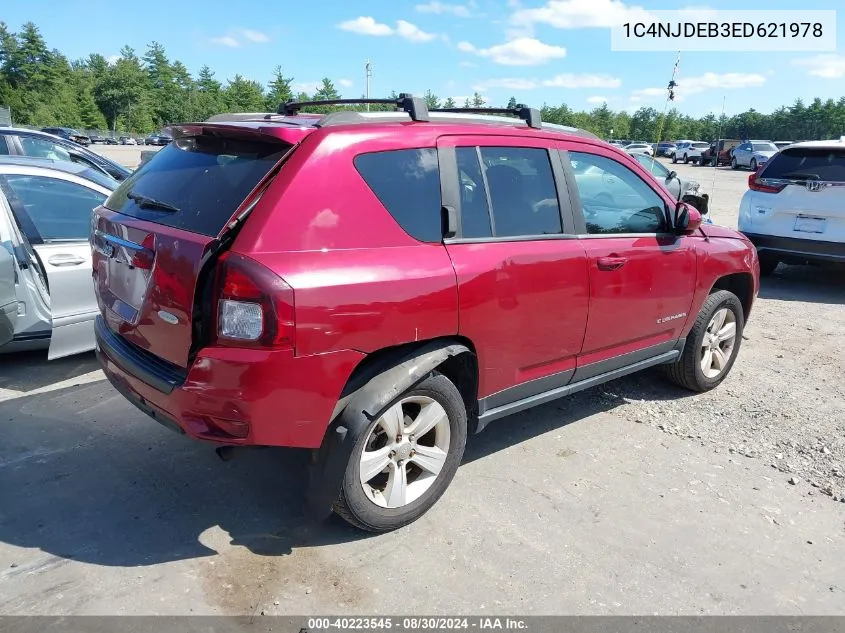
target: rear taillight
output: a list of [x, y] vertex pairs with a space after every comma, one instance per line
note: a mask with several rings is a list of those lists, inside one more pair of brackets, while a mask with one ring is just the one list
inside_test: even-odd
[[216, 320], [215, 332], [219, 343], [241, 346], [267, 347], [278, 349], [293, 349], [295, 325], [293, 289], [272, 271], [251, 259], [229, 251], [221, 257], [218, 269], [215, 312]]
[[781, 191], [785, 188], [787, 183], [775, 181], [770, 181], [761, 177], [761, 171], [765, 166], [760, 166], [755, 172], [749, 175], [748, 180], [749, 189], [755, 191], [771, 193], [777, 193]]

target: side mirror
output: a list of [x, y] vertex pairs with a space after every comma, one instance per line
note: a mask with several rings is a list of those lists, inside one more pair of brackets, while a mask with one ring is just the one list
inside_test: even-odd
[[703, 221], [701, 213], [696, 209], [690, 205], [684, 202], [677, 202], [675, 209], [673, 224], [674, 232], [678, 234], [690, 234], [698, 230]]
[[665, 178], [665, 179], [667, 183], [672, 181], [673, 179], [677, 178], [677, 172], [673, 170], [674, 171], [669, 171]]

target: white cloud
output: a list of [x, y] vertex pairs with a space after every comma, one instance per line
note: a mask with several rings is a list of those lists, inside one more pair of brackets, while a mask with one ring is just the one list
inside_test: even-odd
[[[720, 74], [709, 72], [699, 76], [687, 77], [677, 77], [678, 86], [675, 90], [676, 101], [681, 101], [688, 96], [711, 90], [727, 90], [757, 87], [764, 85], [767, 80], [763, 74], [741, 73], [726, 73]], [[665, 98], [667, 92], [666, 88], [650, 87], [649, 88], [634, 90], [631, 96], [631, 101], [636, 102], [660, 97]]]
[[411, 42], [418, 43], [429, 42], [437, 38], [438, 34], [427, 33], [415, 25], [404, 20], [397, 20], [395, 28], [383, 23], [376, 22], [374, 18], [367, 16], [362, 16], [355, 19], [342, 22], [337, 25], [339, 29], [363, 35], [376, 36], [384, 36], [397, 35]]
[[257, 43], [266, 43], [270, 41], [270, 37], [266, 34], [260, 31], [248, 29], [242, 29], [241, 33], [244, 38], [252, 42]]
[[456, 17], [467, 18], [472, 16], [471, 8], [474, 8], [474, 2], [470, 2], [469, 5], [444, 3], [437, 0], [432, 0], [425, 4], [419, 4], [414, 7], [416, 11], [422, 13], [436, 14], [438, 15], [445, 14], [452, 15]]
[[546, 44], [534, 38], [522, 37], [488, 48], [477, 48], [470, 43], [465, 41], [458, 44], [458, 50], [490, 59], [497, 64], [512, 66], [527, 66], [544, 64], [554, 59], [566, 57], [566, 48]]
[[342, 87], [348, 88], [353, 87], [354, 83], [351, 79], [341, 78], [338, 82]]
[[650, 22], [654, 19], [643, 7], [625, 4], [622, 0], [549, 0], [544, 6], [529, 9], [517, 8], [511, 16], [510, 21], [515, 27], [531, 29], [535, 24], [546, 24], [556, 28], [567, 29], [594, 27], [610, 27], [628, 22]]
[[836, 79], [845, 77], [845, 56], [829, 54], [824, 55], [818, 55], [813, 57], [797, 59], [792, 62], [794, 66], [806, 68], [810, 75], [828, 79]]
[[251, 29], [236, 29], [224, 35], [213, 37], [208, 40], [213, 44], [223, 46], [230, 48], [237, 48], [241, 46], [246, 42], [251, 43], [266, 43], [271, 41], [270, 36], [263, 32]]
[[224, 36], [214, 37], [210, 39], [211, 43], [231, 48], [236, 48], [240, 46], [240, 42], [234, 37], [226, 35], [228, 36]]
[[591, 96], [586, 99], [587, 103], [599, 105], [608, 102], [608, 98], [603, 96]]
[[352, 20], [344, 21], [337, 25], [341, 30], [343, 30], [364, 35], [379, 36], [393, 35], [393, 30], [389, 25], [376, 22], [374, 18], [367, 16], [362, 16]]
[[434, 40], [437, 36], [436, 34], [428, 33], [423, 31], [413, 24], [404, 20], [398, 20], [397, 23], [396, 33], [408, 41], [416, 43], [428, 42]]
[[106, 60], [108, 64], [112, 65], [116, 63], [117, 61], [121, 59], [121, 55], [112, 55], [106, 58]]
[[304, 82], [299, 82], [291, 84], [291, 90], [295, 95], [301, 92], [312, 94], [316, 92], [323, 83], [320, 81], [308, 81]]
[[568, 89], [601, 88], [615, 89], [621, 86], [621, 80], [617, 77], [601, 74], [577, 74], [563, 73], [544, 80], [525, 78], [505, 78], [495, 79], [479, 82], [474, 88], [478, 90], [487, 90], [493, 88], [512, 90], [528, 90], [540, 88], [564, 88]]

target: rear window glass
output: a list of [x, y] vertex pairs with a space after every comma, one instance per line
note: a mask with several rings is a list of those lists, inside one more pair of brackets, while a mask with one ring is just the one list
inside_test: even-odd
[[362, 154], [354, 158], [354, 165], [369, 187], [401, 227], [415, 239], [425, 242], [441, 242], [442, 236], [440, 182], [437, 152], [432, 148], [422, 149], [395, 150]]
[[283, 143], [206, 135], [183, 138], [165, 147], [122, 183], [105, 204], [108, 208], [133, 217], [209, 236], [216, 236], [237, 208], [256, 185], [287, 152], [291, 146]]
[[845, 182], [845, 149], [821, 148], [786, 148], [769, 161], [762, 176], [766, 178], [777, 178], [803, 180], [810, 179], [839, 182]]

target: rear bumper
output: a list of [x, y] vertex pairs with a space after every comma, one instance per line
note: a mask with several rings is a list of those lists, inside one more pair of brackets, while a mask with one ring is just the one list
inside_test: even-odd
[[202, 349], [188, 370], [172, 365], [126, 341], [107, 326], [102, 316], [97, 316], [95, 329], [97, 356], [107, 377], [119, 392], [137, 407], [167, 427], [196, 439], [231, 445], [256, 445], [316, 448], [320, 446], [343, 387], [354, 368], [365, 355], [358, 352], [344, 351], [297, 358], [291, 350], [265, 350], [213, 347]]
[[760, 255], [774, 256], [785, 262], [794, 262], [798, 263], [808, 261], [838, 263], [845, 262], [845, 243], [841, 243], [816, 240], [744, 233], [755, 246]]

